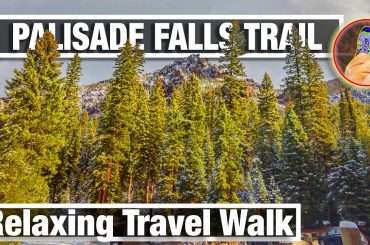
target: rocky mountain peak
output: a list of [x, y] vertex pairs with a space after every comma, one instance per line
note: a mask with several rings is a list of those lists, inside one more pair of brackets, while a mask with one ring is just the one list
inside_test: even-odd
[[[144, 74], [142, 78], [144, 83], [149, 87], [153, 85], [158, 78], [162, 80], [166, 86], [166, 93], [171, 94], [174, 88], [179, 85], [183, 81], [189, 78], [193, 74], [199, 76], [202, 80], [213, 81], [221, 79], [224, 73], [224, 69], [219, 65], [210, 63], [208, 59], [202, 58], [198, 55], [191, 55], [185, 58], [173, 61], [172, 63], [161, 68], [153, 72]], [[91, 114], [99, 113], [99, 107], [101, 102], [104, 98], [109, 80], [105, 80], [93, 84], [82, 86], [80, 92], [82, 109], [87, 111]]]
[[223, 74], [223, 68], [219, 65], [210, 63], [208, 59], [202, 58], [198, 55], [191, 55], [187, 57], [182, 59], [176, 60], [171, 64], [167, 65], [160, 69], [151, 73], [144, 74], [144, 81], [150, 85], [154, 84], [155, 80], [160, 79], [164, 82], [169, 93], [178, 85], [183, 81], [189, 78], [193, 74], [197, 75], [203, 79], [210, 80], [216, 80], [222, 78]]

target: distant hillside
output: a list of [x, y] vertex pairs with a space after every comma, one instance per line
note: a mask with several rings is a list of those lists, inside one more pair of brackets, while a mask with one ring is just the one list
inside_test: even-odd
[[[174, 87], [178, 86], [183, 81], [189, 78], [193, 73], [200, 77], [203, 81], [203, 86], [212, 86], [223, 78], [225, 69], [221, 65], [209, 63], [207, 59], [201, 58], [197, 55], [191, 55], [189, 57], [175, 61], [154, 72], [150, 73], [144, 74], [142, 78], [147, 87], [152, 86], [157, 78], [163, 80], [166, 86], [166, 91], [167, 95], [171, 94]], [[109, 79], [88, 85], [81, 86], [80, 94], [82, 109], [87, 111], [91, 114], [100, 114], [100, 105], [104, 98]], [[328, 80], [328, 88], [330, 99], [331, 101], [335, 102], [339, 100], [339, 94], [341, 83], [338, 79]], [[353, 90], [353, 96], [365, 103], [370, 104], [370, 90]], [[258, 89], [258, 85], [251, 79], [243, 78], [249, 86], [251, 95], [254, 96]], [[283, 105], [285, 100], [281, 95], [282, 91], [277, 89], [279, 95], [279, 102]]]

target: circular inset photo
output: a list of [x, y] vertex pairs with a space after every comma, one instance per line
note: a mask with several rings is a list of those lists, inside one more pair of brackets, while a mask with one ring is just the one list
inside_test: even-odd
[[352, 85], [364, 88], [370, 88], [370, 19], [360, 19], [343, 26], [334, 39], [332, 57], [335, 68], [341, 77]]

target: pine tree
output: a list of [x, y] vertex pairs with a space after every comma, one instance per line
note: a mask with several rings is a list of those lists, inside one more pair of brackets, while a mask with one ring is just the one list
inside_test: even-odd
[[81, 69], [80, 58], [76, 54], [67, 68], [67, 75], [64, 84], [65, 96], [64, 100], [66, 123], [66, 144], [60, 153], [61, 159], [61, 163], [58, 167], [56, 174], [50, 182], [51, 192], [50, 202], [70, 202], [73, 190], [71, 186], [75, 180], [75, 174], [79, 162], [80, 154], [80, 123], [79, 119], [80, 115], [79, 96], [79, 88], [78, 83], [80, 79]]
[[305, 224], [312, 222], [308, 220], [311, 216], [314, 220], [316, 218], [312, 216], [312, 211], [309, 205], [310, 194], [309, 190], [311, 183], [312, 174], [310, 173], [309, 162], [309, 153], [307, 149], [307, 136], [296, 114], [291, 105], [287, 106], [282, 133], [283, 137], [282, 158], [283, 162], [281, 178], [281, 190], [285, 201], [289, 203], [302, 203], [302, 212]]
[[238, 57], [244, 53], [244, 37], [240, 29], [240, 23], [233, 21], [231, 29], [229, 39], [224, 50], [224, 56], [223, 58], [226, 63], [226, 70], [224, 78], [224, 83], [221, 89], [222, 91], [222, 97], [225, 101], [227, 108], [230, 112], [237, 127], [242, 131], [239, 137], [243, 150], [242, 166], [245, 174], [251, 166], [255, 154], [254, 150], [254, 146], [256, 139], [256, 126], [258, 119], [258, 109], [256, 103], [250, 96], [249, 89], [247, 85], [247, 80], [243, 65]]
[[204, 147], [206, 136], [205, 113], [205, 109], [201, 95], [200, 80], [194, 75], [187, 81], [185, 81], [181, 88], [181, 104], [182, 114], [184, 118], [182, 127], [184, 134], [184, 150], [185, 160], [180, 169], [179, 190], [181, 194], [179, 202], [200, 202], [205, 200], [207, 185], [206, 172], [204, 160], [205, 158]]
[[[325, 218], [327, 211], [325, 210], [327, 205], [325, 197], [328, 191], [327, 187], [326, 176], [328, 172], [329, 165], [331, 164], [336, 143], [336, 138], [334, 133], [333, 135], [334, 127], [330, 118], [329, 96], [328, 96], [326, 80], [324, 81], [322, 72], [320, 66], [309, 51], [307, 47], [305, 47], [306, 51], [306, 71], [305, 71], [307, 79], [306, 86], [306, 92], [304, 100], [302, 104], [304, 111], [301, 113], [302, 117], [303, 126], [307, 134], [311, 160], [310, 169], [314, 174], [311, 178], [310, 192], [313, 199], [320, 200], [318, 203], [316, 200], [316, 206], [319, 202], [321, 207], [317, 209], [320, 217]], [[310, 204], [315, 206], [315, 203]]]
[[296, 112], [298, 116], [302, 121], [301, 113], [305, 112], [303, 106], [306, 90], [306, 74], [305, 74], [307, 63], [307, 49], [303, 48], [303, 43], [299, 34], [299, 31], [297, 27], [293, 26], [287, 40], [288, 46], [288, 53], [286, 59], [286, 65], [283, 67], [286, 73], [286, 77], [284, 80], [284, 93], [286, 97], [289, 102], [293, 103], [295, 112]]
[[[330, 116], [330, 111], [329, 100], [326, 83], [323, 79], [323, 75], [320, 67], [308, 47], [303, 45], [297, 28], [293, 27], [291, 35], [289, 37], [290, 50], [287, 57], [287, 64], [285, 68], [287, 75], [285, 82], [285, 93], [288, 99], [293, 105], [296, 113], [308, 137], [308, 141], [310, 160], [310, 165], [309, 169], [314, 173], [311, 177], [310, 195], [312, 199], [321, 200], [316, 202], [318, 214], [323, 219], [327, 212], [324, 210], [326, 207], [325, 196], [327, 192], [327, 184], [325, 180], [325, 176], [333, 156], [333, 152], [336, 144], [336, 137], [333, 133], [334, 129]], [[309, 204], [314, 206], [314, 203]]]
[[368, 178], [369, 174], [369, 159], [366, 151], [358, 138], [358, 132], [359, 128], [357, 107], [355, 102], [352, 98], [350, 91], [344, 88], [341, 92], [341, 96], [339, 104], [339, 112], [340, 136], [338, 144], [337, 156], [335, 160], [335, 164], [331, 167], [328, 177], [329, 187], [329, 191], [328, 197], [335, 205], [337, 214], [343, 219], [359, 220], [364, 221], [369, 221], [370, 217], [367, 215], [370, 211], [370, 206], [367, 200], [370, 193], [370, 183]]
[[331, 168], [328, 178], [330, 193], [329, 191], [328, 198], [334, 202], [336, 206], [338, 215], [343, 219], [347, 219], [357, 221], [369, 221], [369, 216], [370, 208], [368, 202], [370, 193], [370, 189], [366, 179], [369, 174], [368, 160], [366, 154], [363, 150], [360, 143], [354, 138], [350, 136], [342, 139], [340, 142], [339, 156], [337, 160], [337, 164]]
[[330, 119], [330, 109], [327, 85], [323, 78], [323, 74], [319, 65], [312, 55], [307, 49], [307, 54], [308, 58], [307, 63], [307, 97], [305, 101], [305, 109], [303, 122], [304, 122], [303, 126], [309, 138], [309, 144], [311, 145], [313, 153], [312, 154], [317, 157], [314, 161], [324, 163], [328, 165], [331, 157], [331, 153], [336, 144], [334, 134], [332, 133], [334, 128]]
[[243, 33], [240, 29], [240, 23], [237, 21], [233, 21], [229, 31], [229, 38], [226, 44], [226, 46], [224, 50], [224, 54], [223, 61], [227, 61], [226, 68], [226, 73], [230, 75], [231, 76], [244, 76], [245, 74], [244, 68], [239, 59], [239, 56], [243, 54], [245, 50], [244, 46], [245, 44], [245, 39]]
[[226, 63], [225, 66], [225, 78], [224, 84], [222, 88], [222, 94], [228, 108], [229, 109], [234, 111], [238, 109], [243, 101], [239, 101], [246, 96], [246, 92], [245, 73], [243, 64], [240, 61], [239, 56], [244, 53], [244, 37], [240, 29], [240, 24], [235, 20], [230, 28], [230, 33], [229, 38], [223, 51], [224, 52], [224, 56], [222, 61]]
[[261, 161], [261, 171], [263, 172], [265, 180], [268, 180], [271, 175], [276, 176], [278, 175], [278, 170], [277, 165], [279, 161], [279, 154], [281, 146], [281, 130], [280, 128], [281, 124], [281, 120], [279, 112], [278, 103], [271, 79], [267, 73], [265, 73], [262, 83], [259, 89], [258, 95], [258, 107], [260, 116], [260, 120], [258, 124], [258, 131], [256, 151], [258, 156]]
[[218, 114], [217, 123], [219, 133], [216, 143], [216, 153], [215, 151], [217, 174], [216, 172], [215, 189], [216, 202], [226, 202], [233, 203], [241, 201], [239, 195], [243, 188], [243, 175], [241, 165], [242, 150], [238, 137], [240, 133], [239, 129], [235, 125], [234, 121], [232, 120], [231, 116], [224, 103], [221, 103]]
[[160, 171], [160, 167], [162, 164], [163, 147], [165, 139], [165, 124], [166, 106], [166, 102], [165, 93], [163, 87], [163, 83], [161, 80], [157, 80], [155, 84], [152, 92], [150, 98], [149, 105], [149, 115], [150, 119], [148, 123], [148, 131], [149, 135], [148, 137], [149, 143], [148, 148], [149, 160], [148, 158], [145, 167], [144, 165], [145, 185], [145, 198], [144, 200], [148, 203], [153, 201], [154, 189], [157, 183], [159, 177]]
[[327, 164], [330, 160], [331, 155], [330, 153], [335, 147], [335, 136], [332, 134], [333, 128], [330, 118], [330, 111], [327, 85], [323, 78], [323, 73], [318, 63], [310, 52], [309, 48], [303, 45], [297, 28], [293, 27], [292, 32], [289, 37], [288, 41], [290, 48], [287, 58], [285, 68], [287, 75], [285, 79], [285, 92], [288, 99], [293, 105], [294, 109], [300, 120], [304, 129], [308, 135], [310, 147], [312, 145], [313, 155], [318, 157], [313, 161]]
[[130, 136], [131, 149], [129, 153], [128, 184], [128, 189], [131, 196], [128, 196], [128, 200], [136, 202], [151, 202], [153, 198], [154, 187], [156, 179], [152, 179], [157, 175], [159, 170], [159, 166], [153, 165], [152, 160], [159, 160], [154, 158], [160, 154], [154, 152], [151, 143], [151, 134], [149, 100], [149, 94], [141, 82], [138, 87], [137, 95], [139, 99], [137, 105], [135, 112], [134, 111], [135, 124]]
[[[0, 163], [1, 188], [5, 202], [44, 202], [48, 200], [49, 189], [48, 183], [55, 173], [60, 163], [59, 154], [65, 143], [65, 123], [63, 102], [65, 95], [60, 69], [61, 64], [57, 59], [59, 55], [56, 41], [51, 33], [45, 32], [42, 38], [37, 41], [35, 49], [28, 51], [22, 69], [15, 71], [15, 77], [7, 83], [6, 93], [8, 101], [5, 112], [6, 119], [0, 133], [2, 138], [1, 147], [2, 153]], [[16, 188], [17, 192], [13, 193]]]
[[[99, 136], [97, 157], [93, 174], [94, 182], [94, 187], [97, 191], [96, 200], [100, 202], [110, 202], [126, 200], [131, 202], [133, 197], [133, 182], [135, 166], [134, 165], [137, 161], [137, 152], [133, 152], [136, 142], [131, 142], [136, 139], [134, 136], [141, 125], [137, 123], [136, 116], [139, 111], [138, 107], [141, 99], [139, 96], [140, 87], [142, 86], [139, 75], [141, 71], [143, 63], [143, 55], [141, 50], [137, 47], [133, 47], [130, 42], [126, 42], [117, 59], [113, 78], [109, 86], [105, 100], [102, 106], [102, 114], [99, 125], [98, 134]], [[122, 193], [125, 193], [125, 198], [123, 199]]]
[[226, 46], [223, 51], [224, 53], [223, 59], [222, 61], [226, 63], [225, 66], [225, 74], [226, 72], [224, 84], [222, 89], [223, 97], [225, 100], [227, 105], [230, 110], [236, 111], [242, 102], [240, 99], [246, 97], [246, 92], [245, 73], [244, 68], [238, 57], [244, 53], [244, 37], [240, 29], [240, 23], [233, 21], [230, 30], [229, 39], [226, 44]]
[[165, 139], [163, 157], [164, 159], [162, 163], [161, 170], [161, 174], [159, 182], [158, 199], [162, 202], [167, 202], [171, 203], [176, 202], [180, 199], [180, 195], [178, 183], [179, 181], [179, 172], [180, 166], [184, 165], [185, 158], [184, 153], [184, 143], [183, 139], [184, 135], [182, 125], [183, 127], [183, 117], [179, 103], [180, 103], [180, 95], [179, 90], [175, 90], [172, 95], [170, 102], [169, 107], [166, 114], [166, 131], [167, 135]]

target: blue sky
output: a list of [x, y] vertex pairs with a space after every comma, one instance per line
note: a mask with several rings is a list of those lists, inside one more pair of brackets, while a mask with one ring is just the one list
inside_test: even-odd
[[[330, 0], [269, 0], [267, 1], [259, 0], [145, 0], [43, 0], [0, 0], [0, 14], [118, 14], [337, 14], [344, 15], [346, 22], [355, 18], [368, 17], [370, 14], [370, 5], [368, 0], [338, 0], [334, 1]], [[268, 71], [272, 77], [275, 85], [279, 86], [284, 75], [282, 68], [284, 64], [284, 60], [273, 60], [249, 59], [244, 61], [249, 76], [257, 81], [260, 81], [265, 71]], [[83, 60], [83, 75], [80, 82], [84, 84], [106, 79], [111, 76], [113, 68], [113, 60]], [[5, 81], [11, 77], [13, 69], [21, 65], [21, 60], [0, 60], [0, 95], [4, 95], [4, 87]], [[149, 72], [159, 68], [171, 62], [171, 60], [147, 60], [145, 64], [145, 71]], [[320, 60], [326, 79], [335, 78], [328, 60]]]

